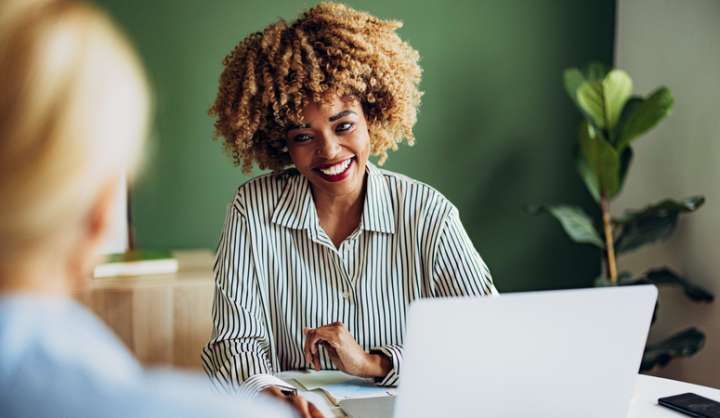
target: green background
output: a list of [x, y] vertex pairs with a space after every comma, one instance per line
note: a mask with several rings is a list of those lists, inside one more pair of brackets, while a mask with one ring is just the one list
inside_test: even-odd
[[[490, 267], [499, 291], [510, 291], [589, 286], [600, 270], [597, 250], [572, 244], [551, 218], [526, 215], [522, 209], [526, 203], [576, 203], [592, 210], [591, 201], [574, 170], [573, 153], [578, 116], [562, 89], [562, 69], [596, 60], [611, 63], [613, 55], [615, 1], [529, 0], [422, 2], [415, 0], [346, 2], [383, 18], [403, 20], [400, 35], [420, 51], [424, 73], [421, 88], [425, 94], [415, 130], [417, 141], [415, 147], [402, 146], [384, 166], [433, 185], [458, 206], [467, 232]], [[173, 0], [97, 0], [127, 31], [145, 61], [155, 93], [155, 119], [152, 147], [142, 176], [131, 190], [136, 244], [146, 248], [215, 248], [227, 206], [237, 186], [247, 179], [223, 152], [220, 143], [212, 140], [212, 120], [206, 113], [215, 95], [222, 59], [240, 39], [281, 17], [290, 20], [315, 3], [300, 1], [214, 1], [205, 3]]]

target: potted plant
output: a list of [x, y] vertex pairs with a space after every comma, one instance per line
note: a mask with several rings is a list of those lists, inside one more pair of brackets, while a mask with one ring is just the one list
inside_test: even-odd
[[[638, 210], [626, 210], [622, 216], [613, 217], [609, 208], [612, 201], [621, 192], [633, 158], [633, 143], [668, 115], [673, 105], [673, 98], [668, 88], [660, 87], [645, 97], [632, 95], [633, 82], [625, 71], [618, 69], [610, 70], [602, 64], [592, 63], [583, 70], [572, 68], [564, 72], [565, 89], [583, 116], [578, 133], [578, 144], [576, 148], [577, 171], [599, 208], [600, 218], [595, 220], [578, 206], [558, 205], [530, 206], [527, 211], [535, 214], [548, 213], [558, 220], [569, 237], [576, 242], [597, 247], [602, 257], [603, 273], [595, 282], [595, 286], [609, 286], [647, 284], [680, 286], [689, 299], [696, 302], [713, 302], [714, 295], [666, 267], [654, 268], [640, 274], [619, 270], [618, 256], [667, 238], [672, 234], [680, 216], [697, 210], [705, 201], [704, 196], [695, 196], [679, 200], [665, 199]], [[648, 370], [658, 365], [663, 366], [676, 357], [693, 355], [701, 349], [705, 340], [704, 334], [696, 328], [691, 327], [645, 348], [640, 371]]]

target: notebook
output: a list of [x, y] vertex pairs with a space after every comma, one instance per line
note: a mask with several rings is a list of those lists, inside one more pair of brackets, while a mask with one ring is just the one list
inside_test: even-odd
[[335, 405], [340, 405], [341, 402], [348, 399], [356, 399], [393, 396], [397, 393], [395, 388], [377, 387], [371, 379], [360, 378], [336, 371], [332, 370], [325, 370], [321, 371], [309, 371], [293, 378], [307, 391], [319, 390], [323, 391], [329, 400]]

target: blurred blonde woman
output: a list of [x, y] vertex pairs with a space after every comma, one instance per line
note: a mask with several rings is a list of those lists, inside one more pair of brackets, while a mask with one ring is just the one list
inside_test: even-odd
[[4, 418], [25, 417], [194, 417], [283, 416], [281, 407], [221, 397], [206, 388], [205, 378], [165, 371], [145, 372], [104, 325], [70, 298], [92, 271], [96, 250], [104, 234], [119, 177], [125, 171], [134, 172], [142, 149], [149, 103], [145, 79], [139, 61], [125, 39], [102, 13], [87, 4], [71, 1], [4, 0], [0, 2], [0, 194], [0, 416]]

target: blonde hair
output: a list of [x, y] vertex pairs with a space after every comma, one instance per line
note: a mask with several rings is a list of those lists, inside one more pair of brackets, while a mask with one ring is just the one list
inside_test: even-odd
[[12, 255], [26, 246], [39, 244], [49, 235], [75, 225], [87, 215], [102, 188], [127, 170], [132, 173], [138, 164], [145, 135], [149, 102], [146, 80], [140, 62], [127, 41], [103, 13], [91, 5], [75, 1], [53, 0], [3, 0], [0, 4], [0, 151], [0, 257]]
[[290, 156], [282, 149], [289, 124], [301, 124], [303, 107], [310, 102], [322, 103], [327, 100], [326, 92], [355, 96], [362, 104], [370, 134], [371, 153], [380, 157], [379, 164], [385, 162], [389, 149], [396, 150], [404, 138], [411, 145], [414, 140], [412, 129], [422, 94], [418, 88], [421, 75], [418, 52], [397, 35], [396, 30], [402, 26], [401, 22], [381, 19], [338, 3], [321, 3], [308, 10], [290, 25], [280, 20], [243, 39], [225, 59], [217, 96], [209, 112], [215, 119], [216, 136], [224, 138], [225, 148], [232, 154], [234, 162], [249, 172], [254, 161], [261, 168], [277, 170], [291, 164]]

